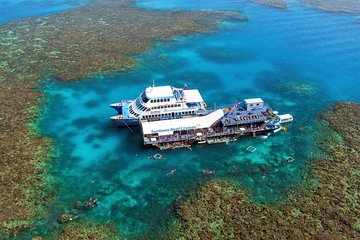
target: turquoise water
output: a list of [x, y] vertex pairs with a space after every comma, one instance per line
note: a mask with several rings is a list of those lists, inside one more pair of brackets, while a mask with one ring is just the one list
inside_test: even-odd
[[85, 5], [85, 4], [90, 1], [86, 0], [0, 0], [0, 24], [4, 23], [11, 20], [18, 19], [26, 17], [37, 16], [46, 14], [50, 14], [66, 10]]
[[[46, 115], [41, 124], [42, 133], [55, 139], [59, 152], [52, 170], [58, 181], [59, 190], [49, 218], [43, 222], [47, 226], [34, 230], [43, 233], [58, 227], [56, 219], [59, 214], [71, 210], [75, 201], [84, 201], [94, 196], [101, 202], [97, 208], [78, 210], [77, 214], [83, 219], [89, 219], [96, 222], [115, 221], [120, 230], [128, 234], [140, 233], [146, 230], [161, 231], [172, 216], [174, 200], [201, 182], [214, 177], [202, 176], [201, 169], [217, 170], [216, 178], [229, 178], [241, 183], [251, 191], [253, 198], [260, 202], [275, 202], [284, 197], [289, 189], [297, 186], [306, 172], [309, 159], [320, 155], [316, 142], [316, 120], [319, 113], [331, 102], [341, 100], [360, 101], [359, 89], [360, 49], [360, 29], [353, 16], [332, 14], [303, 7], [296, 2], [290, 2], [288, 10], [277, 10], [248, 2], [228, 0], [210, 1], [138, 1], [138, 6], [154, 9], [167, 9], [172, 8], [195, 9], [207, 8], [240, 10], [249, 17], [249, 22], [222, 22], [219, 30], [194, 36], [180, 37], [171, 42], [158, 42], [151, 52], [138, 56], [139, 66], [131, 72], [97, 76], [87, 80], [68, 83], [52, 82], [43, 87], [50, 99]], [[181, 87], [185, 83], [191, 88], [198, 88], [209, 106], [218, 106], [253, 97], [260, 97], [281, 113], [291, 113], [296, 120], [287, 126], [289, 130], [265, 139], [245, 138], [228, 145], [195, 146], [192, 150], [182, 150], [161, 152], [167, 157], [159, 162], [147, 158], [159, 152], [156, 148], [143, 148], [140, 132], [117, 128], [108, 118], [117, 113], [107, 105], [122, 99], [136, 98], [154, 80], [157, 85], [172, 85]], [[245, 150], [249, 146], [255, 146], [258, 150], [251, 154]], [[289, 84], [307, 87], [302, 89], [290, 88]], [[174, 175], [165, 176], [173, 168], [178, 169]], [[291, 163], [285, 162], [288, 156], [294, 157], [295, 161]], [[233, 166], [239, 171], [233, 172]]]

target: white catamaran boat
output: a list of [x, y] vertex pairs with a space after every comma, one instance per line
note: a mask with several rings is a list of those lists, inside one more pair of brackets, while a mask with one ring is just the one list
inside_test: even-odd
[[[124, 100], [118, 103], [111, 104], [110, 107], [114, 108], [119, 114], [110, 118], [118, 125], [121, 126], [138, 126], [140, 121], [150, 120], [148, 121], [158, 120], [175, 119], [188, 117], [201, 116], [206, 115], [206, 104], [201, 95], [197, 89], [191, 89], [175, 88], [171, 86], [149, 86], [135, 100]], [[186, 84], [184, 88], [187, 88]]]

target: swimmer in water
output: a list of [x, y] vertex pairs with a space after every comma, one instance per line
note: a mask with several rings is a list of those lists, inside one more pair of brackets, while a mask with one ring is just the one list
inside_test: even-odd
[[165, 174], [168, 176], [174, 174], [176, 172], [176, 168], [172, 169], [169, 173]]

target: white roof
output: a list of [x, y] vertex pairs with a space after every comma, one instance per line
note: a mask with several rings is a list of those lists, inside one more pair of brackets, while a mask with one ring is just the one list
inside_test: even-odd
[[244, 103], [250, 104], [254, 103], [258, 103], [262, 102], [263, 104], [263, 100], [260, 98], [250, 98], [252, 99], [247, 99], [243, 100], [246, 102]]
[[290, 114], [282, 114], [284, 115], [279, 115], [281, 122], [281, 123], [285, 123], [293, 121], [293, 116]]
[[173, 95], [173, 90], [171, 86], [152, 86], [148, 86], [145, 91], [148, 98], [152, 99], [153, 98], [157, 98], [172, 97]]
[[150, 122], [143, 122], [141, 123], [143, 134], [152, 134], [157, 133], [160, 135], [169, 135], [173, 134], [173, 131], [196, 129], [208, 128], [210, 127], [224, 116], [224, 113], [222, 109], [219, 109], [207, 115], [199, 117], [184, 118], [178, 119], [167, 120]]
[[194, 90], [184, 90], [184, 94], [185, 96], [186, 102], [202, 102], [204, 101], [201, 95], [197, 89], [192, 89]]

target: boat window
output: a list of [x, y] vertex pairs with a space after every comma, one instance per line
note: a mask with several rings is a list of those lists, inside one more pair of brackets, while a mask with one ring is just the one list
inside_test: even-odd
[[141, 95], [141, 98], [144, 103], [147, 103], [149, 101], [149, 97], [148, 99], [144, 91]]

